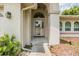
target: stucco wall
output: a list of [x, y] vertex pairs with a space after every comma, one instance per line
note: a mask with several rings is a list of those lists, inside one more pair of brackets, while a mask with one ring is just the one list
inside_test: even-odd
[[57, 14], [54, 14], [50, 15], [50, 19], [49, 23], [50, 21], [49, 28], [49, 40], [50, 38], [49, 42], [51, 46], [53, 43], [53, 45], [58, 44], [59, 44], [60, 40], [59, 36], [60, 38], [59, 29], [59, 15]]
[[[4, 5], [4, 16], [1, 20], [0, 18], [0, 32], [4, 33], [8, 33], [13, 34], [13, 32], [16, 36], [16, 38], [20, 40], [20, 15], [21, 17], [20, 12], [20, 4], [16, 3], [18, 4], [14, 3], [9, 4], [11, 3], [7, 4], [9, 3], [5, 4]], [[7, 11], [10, 12], [11, 12], [12, 16], [12, 18], [10, 19], [6, 18], [6, 15], [5, 15]]]

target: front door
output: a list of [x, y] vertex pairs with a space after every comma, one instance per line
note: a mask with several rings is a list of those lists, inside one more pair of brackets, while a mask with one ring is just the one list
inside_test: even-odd
[[33, 36], [36, 37], [44, 37], [44, 18], [34, 18], [33, 21]]

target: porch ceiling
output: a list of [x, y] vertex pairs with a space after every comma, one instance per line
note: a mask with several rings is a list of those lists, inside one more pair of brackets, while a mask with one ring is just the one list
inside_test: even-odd
[[29, 7], [35, 4], [33, 3], [21, 3], [21, 9]]

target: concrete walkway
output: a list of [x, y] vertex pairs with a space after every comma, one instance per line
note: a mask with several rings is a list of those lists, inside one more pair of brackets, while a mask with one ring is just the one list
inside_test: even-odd
[[30, 54], [32, 57], [32, 55], [39, 56], [45, 56], [46, 55], [44, 49], [43, 44], [48, 42], [48, 40], [46, 40], [46, 39], [42, 37], [43, 38], [34, 38], [32, 41], [32, 46], [33, 44], [32, 50]]
[[47, 54], [40, 52], [32, 52], [32, 54], [31, 52], [29, 56], [49, 56]]
[[20, 53], [20, 56], [50, 56], [50, 55], [45, 53], [44, 46], [43, 45], [44, 43], [48, 43], [48, 39], [47, 41], [46, 39], [42, 37], [40, 38], [34, 38], [31, 43], [32, 43], [33, 47], [32, 46], [32, 51], [22, 51], [24, 52]]

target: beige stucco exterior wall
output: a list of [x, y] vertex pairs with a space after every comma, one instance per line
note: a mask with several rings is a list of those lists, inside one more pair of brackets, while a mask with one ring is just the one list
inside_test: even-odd
[[[3, 33], [8, 33], [13, 34], [14, 33], [15, 34], [17, 39], [21, 40], [20, 37], [20, 18], [21, 20], [20, 16], [21, 18], [20, 9], [20, 4], [18, 3], [10, 3], [12, 4], [8, 3], [10, 4], [7, 3], [2, 5], [4, 5], [4, 15], [2, 19], [0, 19], [0, 31]], [[6, 12], [11, 12], [12, 16], [12, 18], [10, 19], [6, 18]]]

